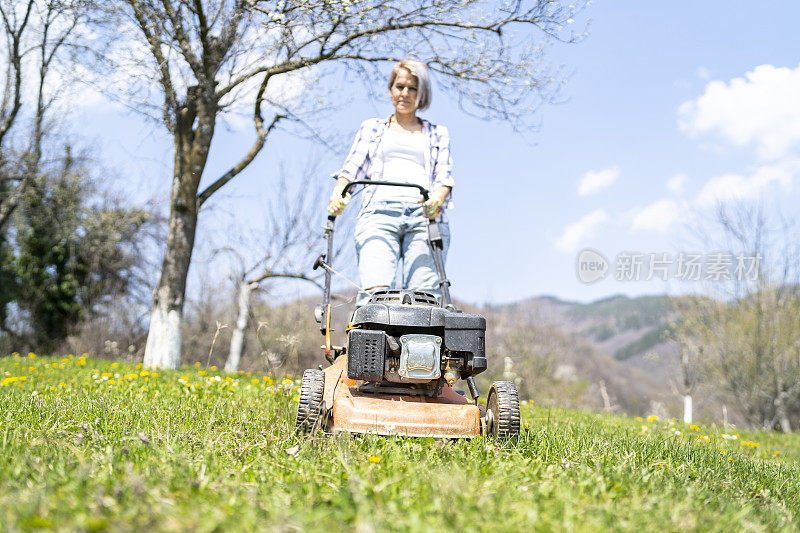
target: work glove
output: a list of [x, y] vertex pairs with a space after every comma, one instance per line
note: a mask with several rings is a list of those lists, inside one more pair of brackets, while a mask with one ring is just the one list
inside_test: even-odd
[[343, 197], [341, 196], [342, 188], [336, 187], [333, 192], [328, 204], [328, 212], [333, 216], [337, 216], [341, 215], [344, 209], [348, 204], [351, 198], [350, 192]]
[[438, 197], [432, 197], [427, 200], [423, 205], [427, 218], [432, 219], [432, 220], [437, 218], [441, 215], [442, 209], [444, 202], [444, 198]]

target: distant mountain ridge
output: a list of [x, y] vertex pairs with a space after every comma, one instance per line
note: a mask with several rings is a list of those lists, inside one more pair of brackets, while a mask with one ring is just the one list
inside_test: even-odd
[[[678, 400], [669, 384], [678, 376], [678, 349], [665, 338], [671, 323], [679, 317], [667, 295], [651, 295], [635, 297], [615, 295], [587, 303], [566, 301], [550, 295], [543, 295], [508, 304], [486, 306], [486, 311], [501, 316], [518, 316], [543, 328], [551, 328], [559, 334], [568, 336], [591, 350], [581, 350], [581, 357], [597, 359], [590, 364], [576, 365], [579, 378], [594, 384], [601, 379], [608, 380], [602, 376], [602, 369], [607, 369], [620, 379], [619, 383], [638, 381], [648, 393], [652, 400], [662, 402], [667, 398]], [[575, 356], [563, 353], [564, 360], [574, 362]], [[624, 395], [626, 391], [617, 390], [618, 395]]]
[[558, 327], [561, 331], [585, 340], [596, 349], [621, 361], [638, 358], [650, 353], [671, 353], [664, 338], [671, 322], [678, 317], [667, 295], [650, 295], [635, 297], [615, 295], [587, 303], [565, 301], [553, 296], [544, 295], [501, 306], [490, 306], [495, 310], [532, 312], [542, 320]]

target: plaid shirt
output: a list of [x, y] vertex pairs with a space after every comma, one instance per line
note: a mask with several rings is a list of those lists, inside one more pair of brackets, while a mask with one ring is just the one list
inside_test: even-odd
[[[372, 166], [383, 135], [388, 127], [390, 119], [373, 118], [364, 121], [361, 125], [343, 166], [340, 170], [332, 175], [333, 178], [344, 177], [351, 181], [360, 180], [382, 180], [381, 169]], [[454, 181], [452, 177], [452, 158], [450, 150], [450, 143], [449, 132], [446, 127], [433, 124], [426, 120], [422, 119], [422, 133], [428, 137], [429, 151], [424, 154], [425, 170], [431, 180], [429, 190], [433, 191], [438, 186], [454, 187]], [[370, 195], [363, 198], [362, 205], [367, 205], [376, 191], [376, 187], [369, 187], [373, 190]], [[446, 208], [453, 208], [452, 191], [446, 203]]]

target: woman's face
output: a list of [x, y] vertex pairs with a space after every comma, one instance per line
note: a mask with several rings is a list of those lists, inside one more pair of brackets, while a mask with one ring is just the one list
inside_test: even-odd
[[392, 102], [398, 114], [405, 114], [414, 113], [417, 108], [417, 95], [418, 85], [416, 77], [404, 69], [400, 69], [390, 90]]

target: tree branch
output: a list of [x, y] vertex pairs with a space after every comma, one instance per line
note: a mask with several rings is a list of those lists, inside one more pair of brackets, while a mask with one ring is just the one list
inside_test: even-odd
[[18, 27], [12, 26], [4, 9], [0, 6], [0, 13], [7, 33], [11, 40], [9, 54], [9, 63], [13, 65], [14, 75], [14, 92], [13, 103], [8, 115], [3, 120], [2, 125], [0, 125], [0, 147], [2, 147], [4, 138], [13, 125], [15, 121], [22, 104], [21, 100], [22, 68], [20, 49], [21, 39], [29, 20], [32, 9], [34, 4], [34, 0], [29, 0], [25, 12], [23, 19]]
[[161, 47], [161, 38], [157, 31], [157, 27], [154, 23], [151, 31], [150, 24], [142, 10], [142, 4], [135, 0], [126, 0], [133, 10], [134, 16], [148, 43], [151, 52], [156, 62], [160, 77], [160, 82], [164, 91], [165, 102], [162, 108], [162, 114], [165, 125], [170, 132], [175, 132], [175, 115], [178, 108], [177, 97], [169, 70], [169, 63], [164, 56]]
[[318, 281], [303, 274], [289, 273], [288, 272], [278, 273], [270, 271], [265, 271], [260, 275], [246, 283], [253, 283], [258, 284], [266, 279], [275, 278], [285, 278], [305, 280], [311, 282], [322, 290], [323, 286]]
[[266, 75], [259, 88], [255, 103], [254, 112], [254, 122], [256, 130], [256, 139], [253, 145], [246, 155], [235, 165], [227, 172], [215, 181], [198, 195], [198, 207], [202, 206], [208, 198], [232, 179], [251, 163], [256, 156], [262, 149], [269, 134], [275, 127], [280, 120], [286, 118], [286, 115], [279, 114], [274, 117], [271, 123], [266, 130], [263, 127], [263, 119], [261, 111], [261, 106], [268, 82], [271, 76]]
[[183, 19], [175, 10], [170, 0], [162, 0], [163, 7], [172, 27], [175, 39], [180, 47], [182, 54], [192, 70], [198, 82], [206, 88], [209, 86], [209, 82], [213, 82], [206, 74], [201, 61], [197, 59], [191, 46], [191, 40], [183, 25]]

